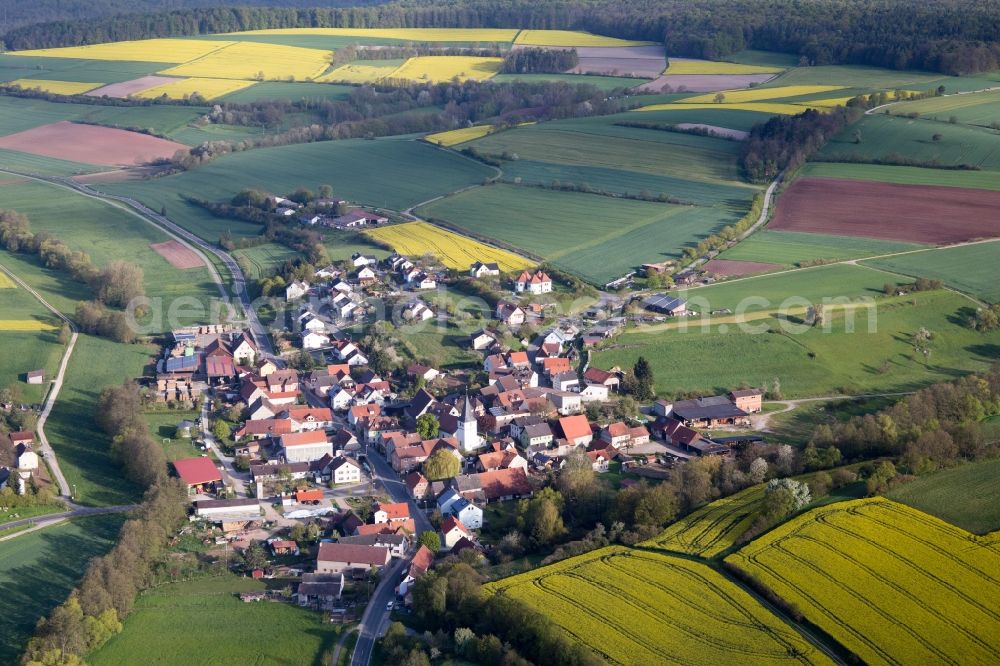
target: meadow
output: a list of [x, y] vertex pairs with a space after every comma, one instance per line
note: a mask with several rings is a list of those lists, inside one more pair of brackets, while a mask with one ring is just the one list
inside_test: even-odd
[[228, 155], [189, 172], [142, 182], [97, 184], [98, 188], [111, 193], [132, 195], [156, 210], [165, 205], [170, 218], [206, 239], [216, 241], [227, 229], [235, 235], [257, 235], [260, 227], [235, 220], [216, 218], [183, 200], [186, 195], [213, 201], [228, 200], [243, 188], [254, 187], [271, 192], [286, 193], [301, 187], [316, 189], [323, 184], [332, 184], [337, 195], [360, 203], [403, 210], [431, 198], [479, 182], [493, 174], [493, 170], [463, 157], [405, 137], [368, 141], [361, 139], [311, 143], [261, 149]]
[[150, 243], [162, 242], [171, 239], [166, 234], [139, 218], [117, 207], [64, 188], [36, 181], [0, 187], [5, 206], [27, 215], [35, 232], [48, 232], [62, 240], [73, 250], [85, 252], [99, 268], [114, 259], [126, 259], [139, 265], [144, 269], [146, 293], [150, 298], [163, 298], [166, 304], [178, 297], [192, 297], [204, 302], [219, 297], [217, 286], [211, 281], [207, 268], [182, 270], [175, 268], [149, 247]]
[[542, 257], [597, 284], [602, 284], [627, 272], [645, 261], [661, 261], [664, 257], [677, 258], [684, 246], [734, 220], [736, 215], [721, 208], [695, 207], [626, 200], [589, 194], [556, 191], [507, 185], [494, 185], [467, 191], [420, 207], [417, 212], [426, 217], [441, 219], [476, 235], [494, 239]]
[[98, 506], [128, 504], [137, 501], [141, 493], [140, 488], [123, 477], [119, 465], [110, 454], [111, 440], [95, 423], [96, 406], [102, 389], [142, 376], [145, 366], [152, 361], [153, 349], [142, 345], [122, 345], [103, 339], [81, 334], [69, 363], [63, 387], [46, 424], [46, 434], [59, 460], [61, 468], [68, 482], [75, 487], [77, 503], [86, 506]]
[[642, 547], [708, 558], [714, 557], [735, 545], [737, 540], [750, 526], [757, 514], [760, 503], [764, 496], [764, 484], [753, 486], [731, 496], [711, 502], [670, 526], [658, 536], [638, 545]]
[[955, 467], [924, 475], [892, 489], [886, 495], [889, 499], [912, 507], [976, 534], [984, 535], [1000, 529], [1000, 510], [995, 495], [997, 479], [1000, 474], [1000, 460], [995, 459], [961, 464]]
[[813, 162], [805, 164], [798, 173], [801, 176], [810, 176], [875, 181], [899, 184], [924, 185], [996, 190], [1000, 190], [1000, 173], [993, 171], [975, 171], [867, 164], [821, 162]]
[[241, 104], [256, 102], [262, 100], [277, 100], [286, 99], [294, 101], [305, 99], [319, 99], [335, 101], [345, 100], [355, 89], [349, 86], [343, 86], [310, 82], [283, 82], [263, 81], [227, 95], [225, 101], [230, 103]]
[[[478, 150], [491, 154], [514, 153], [520, 159], [568, 165], [606, 168], [669, 176], [714, 184], [738, 185], [740, 180], [736, 159], [740, 144], [724, 139], [614, 125], [612, 121], [622, 116], [603, 118], [563, 120], [522, 127], [485, 137], [471, 144]], [[643, 122], [642, 113], [632, 113], [627, 116], [634, 122]]]
[[165, 411], [145, 412], [143, 416], [155, 441], [161, 445], [168, 461], [194, 456], [200, 453], [194, 446], [192, 438], [182, 438], [177, 436], [176, 425], [183, 420], [194, 421], [201, 417], [201, 412], [196, 410], [163, 410]]
[[996, 267], [1000, 264], [1000, 241], [995, 241], [933, 250], [869, 260], [863, 264], [916, 278], [923, 277], [943, 280], [947, 286], [992, 303], [1000, 302], [1000, 285], [997, 281]]
[[[333, 648], [340, 634], [340, 627], [323, 623], [323, 614], [286, 603], [263, 602], [247, 604], [239, 600], [238, 593], [260, 591], [266, 587], [263, 582], [228, 574], [163, 585], [140, 595], [131, 614], [124, 623], [124, 630], [98, 650], [87, 656], [88, 663], [96, 666], [129, 663], [139, 654], [147, 655], [147, 663], [206, 663], [236, 666], [246, 664], [249, 654], [253, 663], [282, 663], [320, 666], [324, 652]], [[177, 621], [180, 617], [197, 618], [196, 621]]]
[[82, 121], [116, 127], [141, 127], [150, 129], [159, 134], [168, 136], [186, 127], [209, 109], [203, 107], [161, 106], [121, 107], [49, 102], [45, 100], [0, 96], [0, 136], [6, 135], [65, 120]]
[[[48, 384], [38, 385], [27, 385], [24, 375], [30, 370], [45, 369], [47, 379], [53, 377], [58, 368], [64, 347], [58, 342], [60, 322], [32, 296], [22, 288], [14, 286], [4, 273], [0, 272], [0, 348], [4, 349], [0, 357], [0, 388], [16, 386], [24, 400], [32, 404], [40, 403], [48, 389]], [[4, 257], [0, 262], [9, 267]]]
[[446, 267], [461, 271], [467, 271], [474, 262], [488, 263], [496, 262], [504, 273], [511, 273], [532, 267], [535, 263], [507, 251], [496, 248], [424, 222], [410, 222], [408, 223], [388, 226], [366, 232], [369, 237], [391, 246], [400, 254], [416, 257], [431, 254], [443, 262]]
[[641, 110], [641, 115], [633, 111], [606, 117], [607, 121], [632, 123], [637, 122], [652, 124], [664, 124], [697, 123], [745, 131], [749, 131], [755, 124], [767, 121], [773, 114], [760, 111], [752, 111], [742, 108], [736, 109], [726, 105], [687, 105], [675, 103], [680, 98], [676, 94], [643, 96], [643, 101], [648, 103]]
[[1000, 121], [1000, 116], [997, 111], [1000, 100], [1000, 89], [971, 94], [935, 97], [897, 104], [890, 107], [890, 114], [901, 114], [918, 113], [921, 117], [950, 122], [953, 118], [960, 123], [989, 127]]
[[5, 603], [17, 612], [0, 613], [0, 663], [13, 664], [28, 638], [32, 635], [37, 621], [66, 599], [69, 592], [82, 577], [91, 558], [105, 553], [113, 546], [124, 518], [120, 514], [73, 519], [0, 543], [0, 584], [3, 588]]
[[[934, 121], [873, 114], [865, 117], [826, 144], [815, 157], [816, 161], [846, 161], [871, 162], [897, 156], [909, 160], [949, 167], [968, 165], [986, 170], [1000, 170], [1000, 133], [985, 129], [962, 125], [943, 125]], [[855, 143], [854, 131], [861, 131], [861, 143]], [[934, 135], [940, 135], [939, 140], [934, 140]]]
[[806, 642], [798, 633], [775, 616], [741, 588], [704, 564], [660, 554], [612, 546], [486, 585], [486, 591], [522, 601], [547, 617], [610, 664], [632, 665], [673, 662], [693, 664], [729, 663], [735, 660], [745, 664], [828, 663], [827, 658]]
[[720, 259], [752, 261], [792, 265], [802, 262], [819, 260], [836, 261], [921, 249], [923, 245], [845, 236], [837, 236], [800, 232], [762, 229], [721, 254]]
[[[725, 392], [744, 383], [755, 386], [766, 385], [778, 378], [784, 398], [823, 396], [839, 394], [910, 391], [969, 372], [985, 370], [997, 361], [1000, 333], [981, 334], [968, 329], [956, 315], [973, 305], [967, 298], [948, 292], [923, 292], [892, 301], [879, 302], [876, 318], [867, 310], [856, 311], [851, 319], [842, 314], [828, 315], [829, 333], [812, 327], [800, 334], [785, 333], [780, 320], [772, 318], [750, 322], [761, 330], [758, 334], [715, 326], [703, 331], [695, 319], [687, 331], [648, 332], [640, 327], [617, 338], [605, 349], [594, 352], [592, 361], [599, 367], [631, 367], [639, 356], [645, 356], [654, 368], [657, 391], [662, 395], [696, 392], [706, 395]], [[925, 327], [933, 333], [932, 354], [926, 362], [914, 352], [911, 341], [918, 328]], [[854, 320], [854, 333], [847, 331], [847, 323]], [[869, 332], [869, 324], [874, 323], [876, 331]]]
[[868, 664], [925, 663], [991, 663], [1000, 659], [1000, 634], [985, 628], [997, 626], [1000, 616], [997, 601], [1000, 597], [1000, 553], [993, 538], [983, 539], [904, 505], [879, 498], [841, 503], [813, 510], [773, 530], [727, 558], [727, 562], [756, 577], [786, 601], [795, 605], [809, 622], [815, 624]]

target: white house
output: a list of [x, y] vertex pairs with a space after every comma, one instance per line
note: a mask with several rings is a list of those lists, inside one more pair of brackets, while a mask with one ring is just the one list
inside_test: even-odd
[[331, 480], [336, 484], [348, 484], [359, 483], [361, 480], [361, 469], [355, 462], [345, 457], [338, 457], [330, 464], [329, 469]]
[[442, 521], [440, 530], [441, 540], [445, 548], [450, 549], [463, 538], [471, 540], [475, 537], [468, 528], [459, 520], [453, 516], [449, 516]]
[[418, 300], [410, 305], [402, 312], [404, 319], [418, 321], [425, 321], [434, 317], [434, 313], [428, 306]]
[[373, 265], [375, 265], [378, 263], [376, 259], [372, 257], [368, 257], [362, 254], [355, 254], [352, 258], [353, 266], [357, 268]]
[[609, 397], [609, 390], [607, 386], [600, 384], [596, 384], [588, 383], [581, 389], [579, 394], [582, 402], [602, 401], [600, 402], [607, 401]]
[[463, 524], [470, 529], [481, 529], [483, 522], [483, 510], [466, 499], [462, 498], [452, 505], [451, 510], [452, 514]]
[[305, 296], [309, 289], [309, 284], [303, 281], [294, 281], [286, 287], [286, 301], [292, 301], [297, 300]]
[[365, 266], [358, 271], [356, 278], [361, 282], [370, 282], [376, 280], [377, 275], [373, 269], [369, 266]]
[[528, 271], [523, 271], [515, 282], [515, 292], [520, 293], [527, 292], [533, 294], [539, 294], [550, 293], [552, 290], [552, 279], [543, 271], [540, 270], [533, 274]]
[[258, 351], [256, 346], [247, 333], [242, 333], [233, 344], [231, 350], [234, 362], [239, 365], [244, 365], [252, 363], [255, 359]]
[[449, 487], [437, 498], [437, 506], [442, 515], [448, 515], [452, 513], [452, 508], [459, 500], [463, 499], [459, 493], [453, 488]]
[[330, 338], [326, 335], [322, 333], [311, 331], [307, 331], [302, 334], [302, 348], [305, 350], [313, 350], [322, 348], [328, 346], [330, 343]]
[[304, 317], [300, 317], [300, 322], [303, 329], [312, 332], [320, 332], [325, 331], [326, 327], [325, 323], [317, 317], [311, 313], [305, 313]]
[[500, 276], [500, 270], [497, 263], [485, 263], [477, 261], [471, 265], [469, 273], [471, 277], [478, 278], [489, 276]]

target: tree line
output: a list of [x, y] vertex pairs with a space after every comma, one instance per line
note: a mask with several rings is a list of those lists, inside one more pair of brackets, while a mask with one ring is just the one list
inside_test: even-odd
[[524, 48], [510, 50], [504, 58], [501, 68], [502, 73], [524, 74], [529, 73], [558, 73], [565, 72], [576, 67], [579, 63], [579, 59], [576, 49], [558, 49]]
[[804, 164], [806, 160], [824, 146], [829, 139], [863, 116], [863, 110], [856, 106], [838, 106], [827, 112], [821, 112], [814, 109], [808, 109], [800, 114], [792, 116], [775, 116], [764, 122], [754, 125], [747, 140], [742, 143], [739, 159], [740, 166], [745, 176], [750, 182], [763, 183], [771, 181], [783, 170], [793, 170]]
[[[110, 261], [104, 268], [97, 268], [86, 253], [72, 250], [62, 241], [46, 232], [32, 232], [28, 217], [15, 211], [0, 209], [0, 246], [9, 251], [37, 256], [44, 267], [67, 273], [73, 280], [88, 285], [94, 295], [94, 300], [79, 303], [76, 312], [76, 320], [82, 332], [104, 336], [119, 342], [134, 342], [135, 336], [126, 314], [119, 309], [127, 307], [132, 300], [145, 295], [143, 270], [138, 265], [121, 260]], [[136, 315], [142, 315], [142, 308], [137, 308]]]
[[[198, 8], [87, 19], [77, 18], [15, 28], [3, 35], [9, 49], [32, 49], [158, 37], [171, 37], [270, 28], [321, 27], [427, 27], [556, 29], [584, 30], [620, 38], [646, 40], [664, 44], [669, 55], [719, 60], [747, 48], [794, 54], [806, 65], [853, 64], [967, 74], [1000, 69], [1000, 25], [996, 21], [997, 1], [937, 0], [916, 4], [906, 0], [816, 0], [806, 3], [790, 0], [565, 0], [542, 3], [522, 0], [404, 0], [386, 5], [304, 9], [289, 7]], [[303, 4], [294, 0], [278, 0], [282, 5]], [[363, 0], [351, 0], [354, 5], [371, 4]], [[149, 2], [136, 6], [140, 11], [149, 8]]]

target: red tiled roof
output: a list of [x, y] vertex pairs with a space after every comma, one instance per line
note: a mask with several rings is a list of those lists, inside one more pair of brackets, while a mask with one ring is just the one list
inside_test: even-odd
[[603, 384], [610, 378], [615, 377], [610, 372], [594, 367], [589, 367], [584, 373], [584, 379], [597, 384]]
[[236, 433], [241, 436], [252, 435], [280, 435], [292, 433], [292, 422], [288, 419], [261, 419], [254, 421], [247, 421]]
[[457, 528], [464, 534], [471, 537], [473, 535], [469, 530], [460, 520], [453, 516], [449, 516], [443, 520], [441, 524], [441, 532], [445, 534]]
[[574, 415], [559, 419], [559, 423], [566, 439], [572, 441], [581, 437], [592, 436], [592, 431], [589, 422], [585, 415]]
[[285, 434], [281, 436], [281, 443], [283, 447], [306, 446], [327, 443], [327, 435], [321, 430], [316, 431], [310, 431], [295, 433]]
[[384, 566], [389, 558], [389, 552], [387, 548], [383, 547], [333, 543], [321, 543], [318, 552], [317, 561], [350, 563], [351, 564], [366, 564], [372, 566]]
[[410, 577], [417, 578], [428, 570], [434, 561], [434, 553], [425, 545], [421, 544], [412, 559], [409, 571]]
[[542, 360], [543, 369], [551, 374], [555, 374], [565, 372], [570, 372], [572, 369], [570, 359], [563, 357], [549, 357]]
[[333, 415], [332, 410], [328, 408], [318, 408], [306, 406], [299, 406], [287, 408], [288, 418], [298, 421], [310, 420], [319, 421], [333, 421]]
[[509, 356], [509, 360], [512, 365], [527, 364], [529, 360], [527, 353], [523, 351], [517, 352], [510, 352]]
[[213, 461], [206, 457], [199, 457], [195, 458], [181, 459], [173, 462], [174, 467], [181, 479], [189, 486], [193, 486], [222, 480], [221, 472], [216, 467]]
[[606, 429], [608, 433], [611, 437], [619, 437], [629, 435], [629, 428], [622, 422], [616, 422], [608, 425]]
[[532, 490], [524, 470], [520, 468], [509, 468], [500, 470], [480, 473], [478, 477], [479, 483], [485, 497], [490, 500], [512, 495], [526, 495]]
[[299, 490], [294, 494], [297, 502], [321, 500], [324, 499], [324, 492], [320, 489], [313, 489], [311, 490]]
[[12, 443], [28, 442], [32, 442], [34, 438], [33, 432], [29, 431], [18, 431], [9, 433], [9, 438]]
[[360, 418], [366, 416], [377, 416], [381, 414], [381, 406], [374, 404], [369, 405], [359, 405], [351, 407], [350, 413], [356, 418]]
[[231, 377], [236, 375], [236, 370], [232, 358], [225, 356], [205, 356], [206, 375], [209, 377]]
[[376, 511], [384, 511], [387, 515], [389, 521], [410, 518], [409, 508], [409, 504], [405, 502], [401, 502], [399, 503], [379, 503], [376, 508]]

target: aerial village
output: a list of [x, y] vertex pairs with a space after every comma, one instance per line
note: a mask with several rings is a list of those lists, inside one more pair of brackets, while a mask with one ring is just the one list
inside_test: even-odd
[[[723, 456], [760, 438], [739, 433], [761, 409], [763, 390], [737, 387], [727, 394], [647, 404], [635, 415], [615, 414], [626, 373], [621, 369], [590, 366], [586, 350], [614, 336], [624, 325], [622, 303], [560, 319], [548, 316], [545, 298], [554, 293], [553, 278], [541, 269], [503, 277], [497, 264], [474, 263], [463, 278], [490, 281], [504, 290], [488, 323], [463, 336], [462, 346], [479, 357], [480, 367], [456, 370], [415, 363], [382, 375], [370, 361], [371, 350], [349, 332], [373, 316], [367, 296], [396, 293], [403, 323], [432, 322], [442, 315], [425, 296], [450, 279], [446, 270], [395, 253], [382, 261], [357, 253], [349, 263], [317, 269], [312, 278], [287, 284], [284, 330], [275, 339], [279, 355], [262, 354], [250, 331], [220, 324], [173, 330], [147, 388], [149, 399], [162, 403], [201, 405], [202, 419], [180, 423], [177, 431], [192, 439], [192, 457], [175, 460], [172, 468], [190, 489], [192, 529], [210, 537], [218, 547], [244, 553], [248, 575], [260, 578], [295, 576], [299, 581], [288, 600], [332, 613], [332, 620], [351, 621], [368, 601], [374, 578], [396, 575], [393, 605], [406, 609], [412, 584], [439, 557], [493, 558], [520, 503], [551, 485], [567, 464], [587, 464], [597, 475], [630, 475], [620, 485], [665, 478], [671, 468], [701, 456]], [[643, 303], [644, 317], [682, 316], [683, 302], [666, 295]], [[344, 224], [379, 224], [377, 215], [357, 214], [336, 218]], [[519, 339], [528, 321], [536, 332], [530, 339]], [[246, 602], [265, 598], [260, 593], [247, 595]]]

